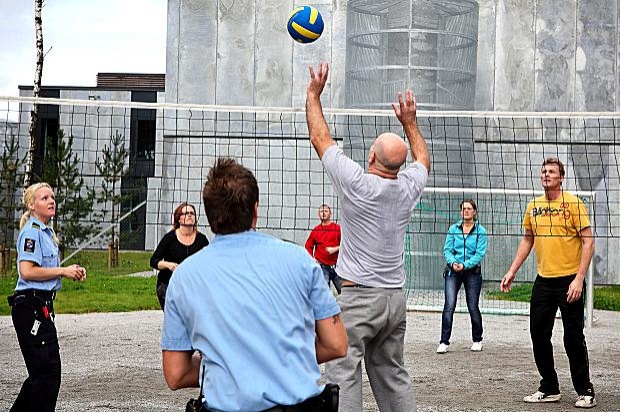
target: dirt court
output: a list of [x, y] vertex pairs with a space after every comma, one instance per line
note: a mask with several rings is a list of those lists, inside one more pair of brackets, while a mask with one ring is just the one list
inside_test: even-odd
[[[447, 355], [436, 354], [441, 317], [440, 313], [409, 312], [406, 342], [406, 364], [414, 380], [419, 411], [537, 411], [576, 411], [573, 405], [576, 395], [572, 388], [567, 361], [562, 345], [562, 324], [557, 320], [554, 338], [557, 365], [563, 397], [558, 404], [529, 405], [522, 402], [522, 397], [537, 390], [538, 377], [531, 353], [527, 317], [515, 316], [484, 315], [484, 350], [478, 354], [470, 351], [469, 315], [456, 313], [452, 344]], [[162, 314], [159, 310], [128, 313], [73, 315], [58, 315], [57, 320], [63, 365], [63, 378], [57, 411], [111, 411], [183, 411], [188, 398], [197, 396], [198, 390], [170, 391], [165, 384], [161, 371], [161, 353], [159, 348]], [[592, 379], [597, 393], [598, 411], [620, 411], [620, 313], [596, 311], [594, 327], [586, 332], [589, 349]], [[0, 411], [9, 410], [25, 376], [25, 368], [9, 316], [0, 318]], [[377, 411], [367, 381], [365, 387], [365, 411]]]

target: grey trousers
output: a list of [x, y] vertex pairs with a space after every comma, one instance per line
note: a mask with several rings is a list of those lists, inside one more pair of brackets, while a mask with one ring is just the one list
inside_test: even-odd
[[415, 412], [417, 408], [414, 391], [410, 376], [404, 366], [404, 338], [406, 326], [406, 299], [402, 289], [390, 289], [343, 287], [342, 294], [336, 297], [342, 311], [341, 315], [349, 338], [349, 349], [346, 357], [328, 362], [326, 366], [326, 381], [340, 385], [340, 393], [339, 412], [359, 412], [363, 410], [362, 393], [362, 375], [361, 364], [363, 359], [372, 390], [380, 412]]

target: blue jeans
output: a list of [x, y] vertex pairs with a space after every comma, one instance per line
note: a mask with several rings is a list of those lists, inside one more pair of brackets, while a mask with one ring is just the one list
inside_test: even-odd
[[479, 307], [479, 301], [482, 285], [482, 274], [474, 274], [472, 270], [465, 270], [461, 272], [455, 272], [451, 271], [449, 276], [445, 277], [445, 300], [442, 318], [441, 343], [448, 345], [451, 336], [453, 321], [453, 317], [456, 305], [458, 293], [463, 283], [465, 287], [466, 301], [472, 324], [472, 338], [473, 342], [478, 342], [482, 341], [482, 337], [483, 329], [481, 313]]
[[341, 278], [337, 274], [335, 270], [332, 266], [326, 265], [321, 263], [320, 266], [323, 272], [325, 279], [329, 287], [330, 281], [331, 281], [336, 289], [337, 293], [341, 295]]

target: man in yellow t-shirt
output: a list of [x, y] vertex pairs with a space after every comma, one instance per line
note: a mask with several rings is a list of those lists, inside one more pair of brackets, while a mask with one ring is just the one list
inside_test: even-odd
[[597, 406], [589, 373], [588, 353], [584, 333], [584, 286], [586, 273], [594, 252], [594, 240], [586, 208], [578, 197], [563, 191], [562, 184], [565, 174], [564, 166], [558, 158], [546, 158], [541, 169], [541, 182], [546, 194], [535, 199], [528, 204], [523, 223], [525, 233], [518, 247], [515, 258], [501, 282], [501, 291], [508, 292], [517, 272], [534, 246], [538, 264], [538, 275], [533, 286], [530, 309], [530, 330], [535, 362], [542, 379], [538, 391], [523, 398], [527, 403], [556, 402], [561, 398], [558, 379], [555, 369], [551, 338], [557, 310], [561, 312], [564, 329], [564, 345], [569, 361], [573, 384], [578, 396], [575, 407], [588, 408]]

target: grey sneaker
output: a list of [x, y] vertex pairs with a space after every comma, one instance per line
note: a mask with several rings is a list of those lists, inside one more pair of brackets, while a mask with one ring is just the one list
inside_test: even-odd
[[533, 394], [526, 396], [523, 399], [524, 402], [529, 403], [537, 403], [554, 402], [558, 402], [561, 398], [561, 394], [546, 394], [542, 392], [538, 391]]
[[577, 399], [575, 405], [575, 407], [582, 408], [591, 408], [596, 406], [597, 404], [595, 398], [591, 396], [587, 395], [579, 395]]

